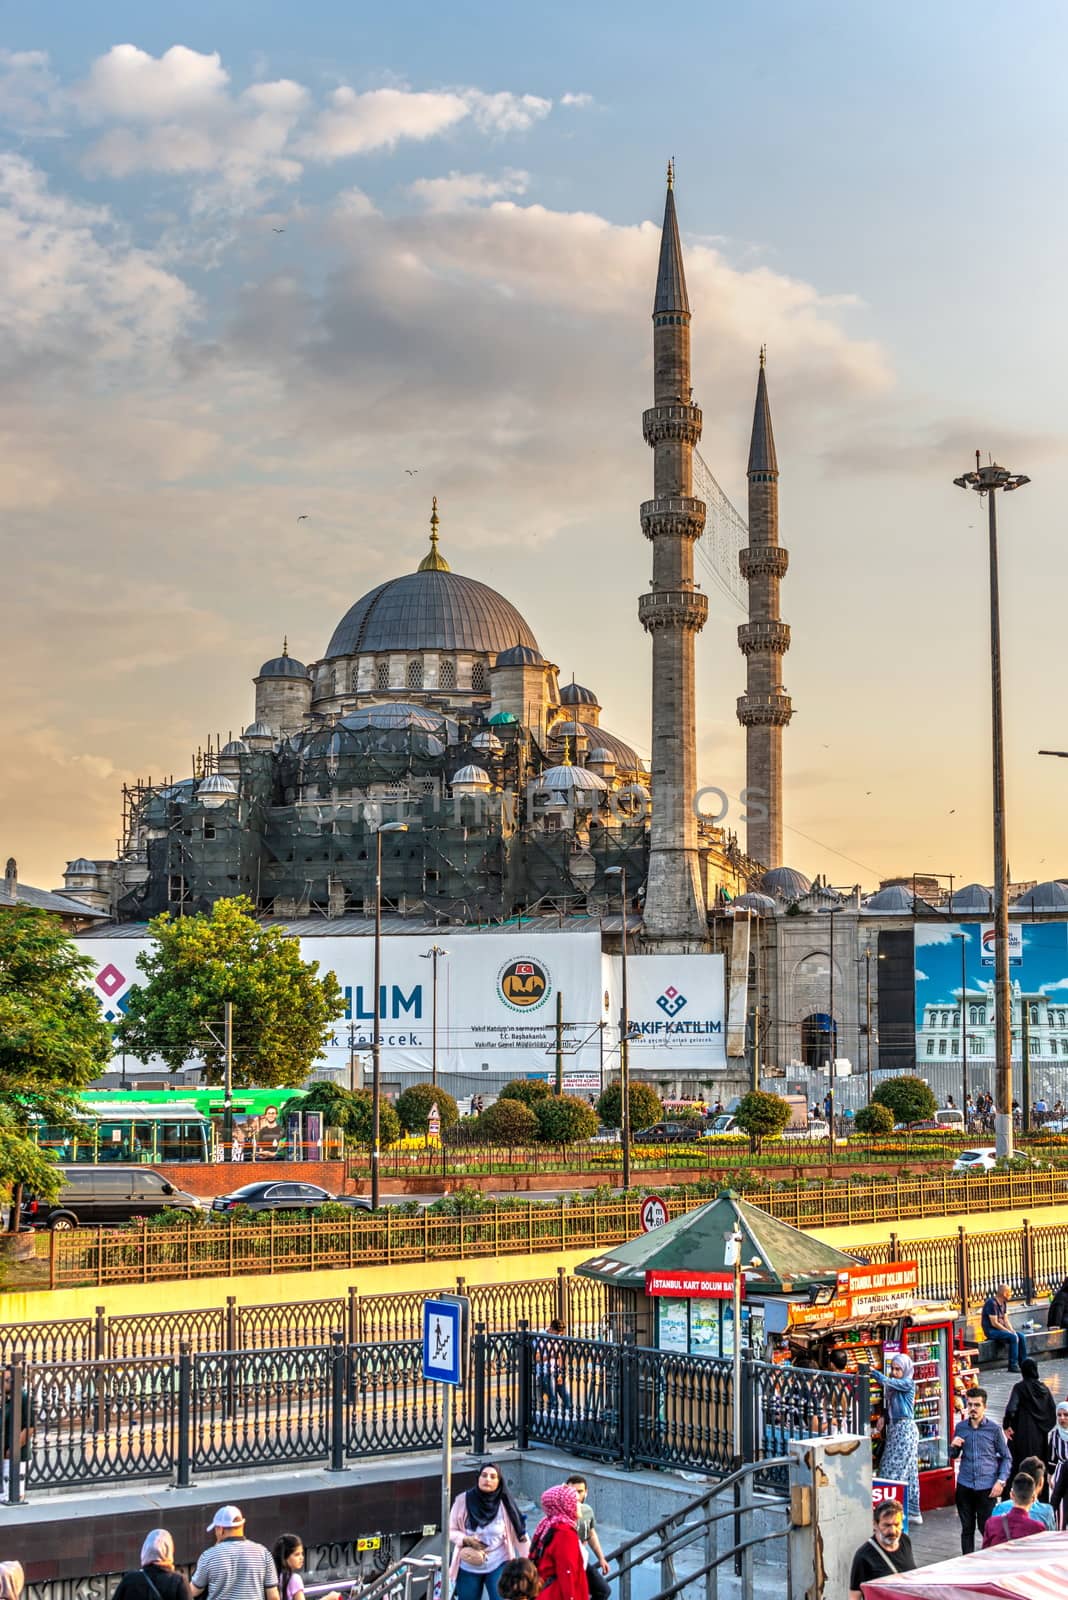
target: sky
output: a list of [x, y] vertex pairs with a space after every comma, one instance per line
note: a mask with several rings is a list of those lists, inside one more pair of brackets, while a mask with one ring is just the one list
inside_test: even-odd
[[[547, 656], [600, 695], [604, 724], [649, 753], [649, 650], [635, 610], [650, 570], [637, 512], [653, 481], [640, 413], [651, 401], [651, 302], [666, 160], [673, 155], [693, 318], [695, 396], [704, 409], [703, 456], [742, 514], [758, 349], [765, 343], [780, 475], [781, 538], [792, 554], [781, 605], [794, 636], [783, 674], [796, 714], [785, 736], [785, 861], [840, 886], [919, 871], [990, 882], [988, 573], [984, 505], [951, 484], [982, 449], [1034, 481], [1000, 506], [1010, 869], [1016, 881], [1068, 874], [1061, 832], [1068, 767], [1036, 751], [1068, 744], [1061, 694], [1065, 548], [1065, 103], [1061, 81], [1068, 13], [1052, 4], [859, 5], [854, 0], [699, 6], [663, 20], [632, 0], [517, 5], [234, 1], [169, 8], [43, 1], [5, 8], [0, 68], [0, 556], [7, 758], [0, 767], [0, 854], [16, 856], [22, 881], [54, 888], [69, 857], [114, 853], [124, 781], [188, 773], [192, 751], [252, 720], [254, 673], [282, 644], [310, 662], [355, 598], [424, 554], [431, 493], [440, 497], [442, 548], [453, 568], [499, 589], [521, 608]], [[712, 609], [697, 646], [699, 777], [736, 797], [745, 780], [737, 610], [706, 580]]]

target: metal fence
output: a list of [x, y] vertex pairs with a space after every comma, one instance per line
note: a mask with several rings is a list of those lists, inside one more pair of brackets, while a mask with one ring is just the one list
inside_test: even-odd
[[1020, 1230], [970, 1234], [961, 1226], [953, 1236], [917, 1241], [902, 1240], [892, 1233], [890, 1241], [845, 1246], [847, 1253], [877, 1264], [914, 1259], [918, 1266], [918, 1294], [923, 1298], [954, 1305], [963, 1315], [986, 1298], [998, 1285], [1007, 1284], [1015, 1297], [1029, 1303], [1040, 1297], [1053, 1294], [1068, 1275], [1068, 1225], [1035, 1226], [1025, 1219]]
[[[13, 1496], [155, 1478], [187, 1488], [195, 1474], [320, 1463], [340, 1472], [351, 1461], [371, 1456], [428, 1452], [440, 1448], [443, 1428], [442, 1386], [422, 1379], [420, 1339], [353, 1346], [338, 1331], [323, 1344], [241, 1351], [181, 1349], [177, 1356], [53, 1363], [14, 1357], [8, 1364], [12, 1412], [9, 1442], [30, 1428], [25, 1461], [12, 1443], [7, 1460]], [[476, 1328], [467, 1378], [457, 1395], [453, 1442], [478, 1454], [500, 1444], [540, 1442], [628, 1467], [649, 1466], [721, 1474], [735, 1465], [732, 1444], [733, 1389], [731, 1361], [529, 1331], [490, 1333]], [[792, 1370], [744, 1360], [741, 1396], [743, 1453], [749, 1461], [782, 1457], [786, 1439], [867, 1427], [868, 1385], [851, 1376]]]

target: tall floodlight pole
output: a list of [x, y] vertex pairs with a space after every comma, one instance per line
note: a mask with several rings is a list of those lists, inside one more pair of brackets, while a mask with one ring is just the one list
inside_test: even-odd
[[957, 486], [988, 496], [992, 744], [995, 968], [995, 1030], [996, 1098], [995, 1137], [997, 1158], [1013, 1157], [1011, 1026], [1011, 995], [1009, 975], [1007, 857], [1005, 815], [1004, 752], [996, 496], [997, 490], [1012, 491], [1031, 481], [1026, 475], [1014, 474], [993, 461], [984, 468], [976, 451], [976, 469], [953, 480]]
[[619, 877], [621, 905], [621, 950], [620, 1059], [622, 1162], [622, 1181], [624, 1190], [629, 1190], [631, 1178], [631, 1124], [629, 1094], [629, 1061], [628, 1042], [630, 1028], [628, 1006], [627, 973], [628, 913], [625, 867], [606, 868], [605, 877]]
[[427, 951], [423, 953], [423, 958], [432, 959], [432, 1085], [436, 1087], [438, 1082], [437, 1059], [437, 1020], [438, 1014], [437, 997], [438, 959], [447, 957], [448, 953], [445, 949], [435, 944]]
[[400, 822], [380, 823], [376, 832], [375, 906], [373, 976], [372, 1094], [371, 1185], [371, 1210], [378, 1210], [380, 1201], [381, 1135], [381, 912], [382, 890], [382, 833], [407, 832], [407, 824]]
[[967, 1008], [966, 997], [967, 980], [966, 965], [966, 955], [967, 935], [963, 932], [951, 934], [951, 937], [960, 941], [961, 963], [961, 994], [962, 1092], [961, 1109], [967, 1131], [967, 1104], [969, 1093], [968, 1068]]

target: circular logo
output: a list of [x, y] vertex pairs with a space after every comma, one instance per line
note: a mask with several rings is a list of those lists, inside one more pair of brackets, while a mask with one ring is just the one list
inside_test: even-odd
[[504, 963], [498, 974], [498, 992], [502, 1000], [510, 1009], [521, 1012], [534, 1011], [546, 1001], [551, 991], [551, 983], [548, 970], [541, 962], [527, 958]]
[[640, 1209], [640, 1221], [643, 1232], [648, 1232], [665, 1225], [669, 1220], [667, 1204], [662, 1198], [655, 1196], [647, 1196], [642, 1202]]

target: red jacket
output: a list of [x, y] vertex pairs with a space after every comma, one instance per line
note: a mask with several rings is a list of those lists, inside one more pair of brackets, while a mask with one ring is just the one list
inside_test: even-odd
[[1023, 1510], [1015, 1506], [1003, 1515], [989, 1518], [983, 1536], [983, 1549], [1015, 1539], [1048, 1531], [1043, 1523], [1030, 1516]]
[[540, 1549], [533, 1548], [531, 1554], [544, 1585], [542, 1593], [546, 1600], [589, 1600], [589, 1592], [581, 1545], [576, 1530], [565, 1526], [558, 1526], [550, 1530], [549, 1538]]

